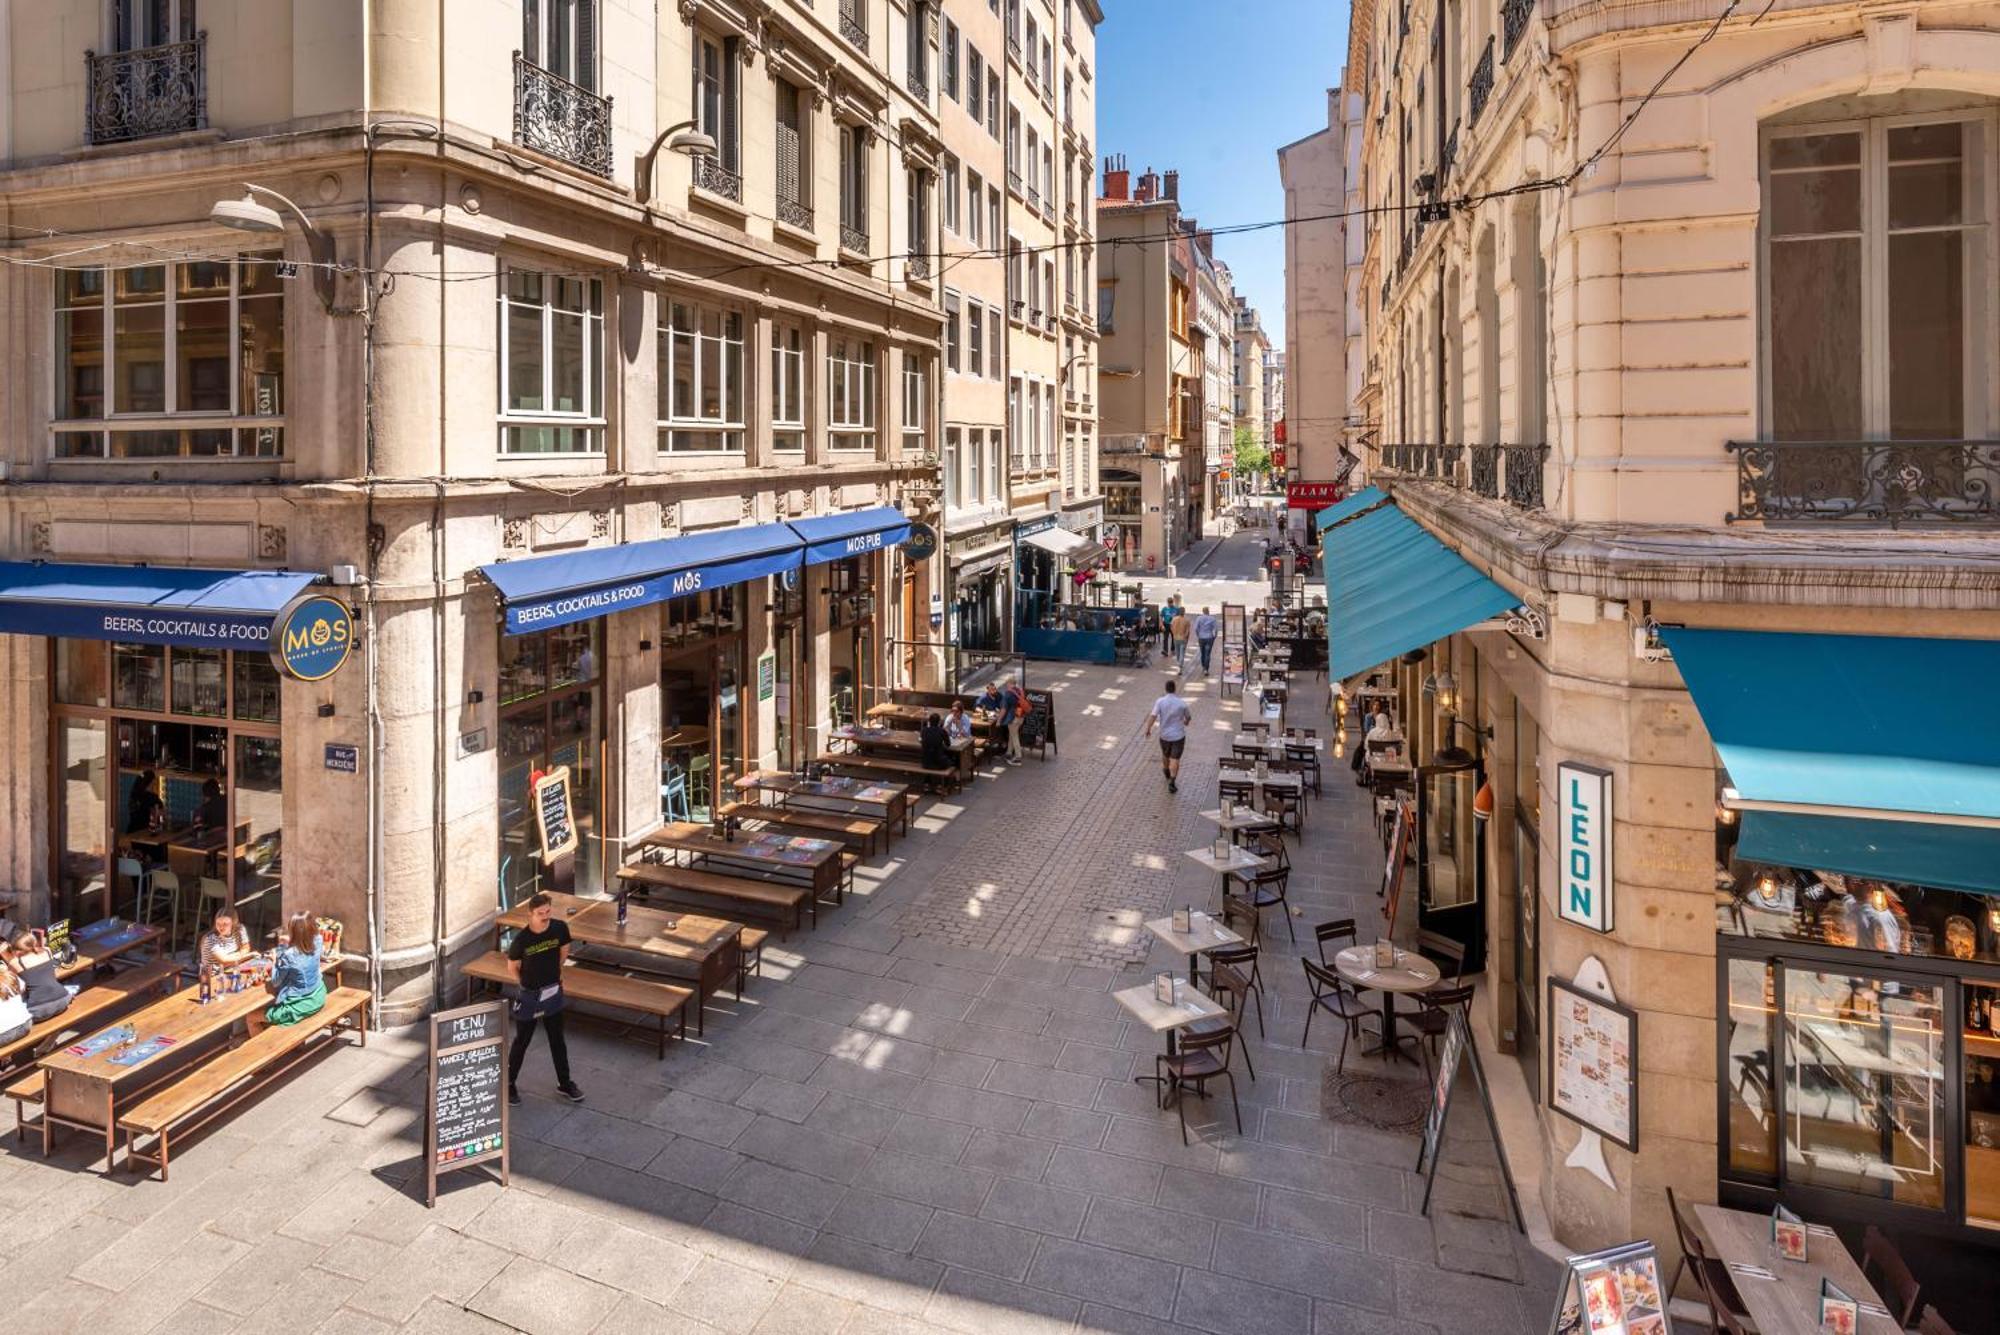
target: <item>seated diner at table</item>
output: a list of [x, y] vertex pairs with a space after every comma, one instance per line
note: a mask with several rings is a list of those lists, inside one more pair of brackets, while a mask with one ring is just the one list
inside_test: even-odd
[[951, 738], [939, 714], [933, 712], [928, 715], [919, 732], [921, 751], [920, 762], [925, 769], [942, 772], [953, 769], [956, 763], [951, 750]]
[[158, 779], [155, 771], [149, 769], [142, 772], [134, 784], [127, 801], [125, 828], [126, 834], [157, 833], [165, 828], [165, 804], [159, 793]]
[[318, 936], [314, 928], [314, 915], [302, 910], [290, 916], [283, 942], [275, 953], [273, 973], [267, 985], [273, 994], [273, 1003], [260, 1013], [253, 1013], [248, 1022], [253, 1033], [270, 1024], [291, 1025], [316, 1013], [326, 1005], [326, 990], [322, 975]]
[[965, 709], [963, 701], [954, 699], [944, 720], [944, 726], [947, 736], [954, 740], [969, 740], [973, 735], [972, 719]]
[[21, 983], [25, 1005], [32, 1020], [37, 1023], [62, 1013], [70, 1004], [73, 993], [60, 979], [56, 962], [37, 933], [24, 929], [15, 936], [7, 967]]
[[34, 1024], [25, 1000], [25, 990], [18, 976], [0, 967], [0, 1046], [10, 1044], [27, 1035]]
[[247, 930], [241, 925], [235, 908], [224, 905], [215, 913], [211, 929], [203, 933], [198, 943], [197, 956], [198, 973], [207, 973], [211, 970], [231, 968], [255, 956]]
[[226, 796], [220, 782], [213, 777], [204, 781], [202, 801], [196, 813], [195, 827], [206, 832], [219, 832], [228, 825], [228, 806]]

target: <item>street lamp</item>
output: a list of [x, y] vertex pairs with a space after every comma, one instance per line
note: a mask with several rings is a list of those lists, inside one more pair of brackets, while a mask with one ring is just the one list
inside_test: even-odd
[[276, 208], [260, 202], [255, 196], [267, 196], [282, 205], [295, 220], [306, 242], [311, 263], [314, 289], [326, 311], [334, 315], [355, 314], [336, 308], [334, 296], [336, 251], [333, 238], [314, 224], [298, 205], [282, 194], [266, 187], [245, 183], [245, 196], [239, 200], [219, 200], [211, 207], [211, 221], [234, 230], [263, 235], [282, 234], [286, 229], [284, 218]]
[[690, 157], [713, 156], [717, 151], [717, 143], [712, 136], [697, 129], [695, 120], [687, 120], [669, 126], [658, 135], [648, 150], [638, 160], [635, 176], [635, 191], [638, 202], [644, 205], [650, 202], [654, 164], [663, 147]]

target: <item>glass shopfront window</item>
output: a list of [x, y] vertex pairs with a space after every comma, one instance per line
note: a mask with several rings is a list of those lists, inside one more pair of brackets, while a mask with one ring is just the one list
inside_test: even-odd
[[600, 820], [602, 761], [602, 622], [593, 620], [545, 631], [501, 638], [499, 653], [500, 718], [498, 731], [500, 856], [498, 897], [509, 908], [549, 885], [550, 868], [543, 867], [531, 804], [534, 776], [565, 766], [570, 770], [572, 806], [579, 841], [573, 872], [579, 892], [601, 888], [603, 873]]
[[661, 606], [663, 657], [661, 673], [661, 775], [663, 814], [669, 820], [710, 821], [717, 807], [729, 800], [731, 782], [744, 772], [742, 710], [744, 587], [732, 586], [667, 602]]
[[[109, 914], [166, 919], [177, 887], [183, 936], [190, 939], [198, 910], [218, 898], [236, 904], [254, 933], [276, 924], [282, 859], [282, 785], [279, 689], [275, 670], [262, 655], [221, 650], [56, 639], [51, 648], [56, 875], [53, 916], [87, 920]], [[142, 904], [141, 887], [154, 891]]]
[[836, 726], [854, 721], [876, 702], [871, 695], [876, 681], [875, 655], [879, 637], [877, 603], [879, 553], [842, 559], [827, 566], [829, 616], [828, 620], [829, 684], [832, 723]]

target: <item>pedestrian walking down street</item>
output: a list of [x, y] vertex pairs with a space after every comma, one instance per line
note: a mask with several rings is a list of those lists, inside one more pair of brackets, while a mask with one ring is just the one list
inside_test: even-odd
[[1171, 628], [1171, 633], [1177, 673], [1184, 677], [1186, 670], [1186, 657], [1189, 640], [1192, 634], [1193, 620], [1184, 609], [1176, 609], [1176, 616]]
[[570, 1077], [563, 1013], [566, 1001], [560, 974], [568, 960], [571, 935], [566, 923], [553, 919], [551, 896], [539, 892], [528, 900], [529, 926], [517, 932], [508, 952], [509, 972], [518, 990], [511, 1009], [516, 1031], [508, 1059], [508, 1094], [510, 1105], [522, 1102], [517, 1087], [518, 1075], [538, 1027], [546, 1032], [560, 1093], [571, 1102], [582, 1102], [585, 1096]]
[[1170, 654], [1173, 650], [1172, 626], [1174, 621], [1185, 612], [1180, 594], [1172, 594], [1161, 611], [1161, 634], [1160, 649], [1163, 656]]
[[1210, 675], [1212, 655], [1219, 628], [1219, 622], [1205, 605], [1193, 622], [1193, 634], [1198, 644], [1201, 667], [1204, 677]]
[[1158, 727], [1163, 772], [1170, 793], [1177, 793], [1177, 781], [1191, 717], [1191, 706], [1179, 695], [1176, 680], [1169, 677], [1165, 683], [1165, 691], [1154, 703], [1145, 724], [1145, 731], [1148, 736]]
[[1007, 763], [1011, 765], [1022, 764], [1021, 731], [1022, 723], [1029, 708], [1025, 693], [1017, 681], [1009, 677], [1001, 682], [1002, 708], [1000, 714], [1000, 720], [1005, 729], [1007, 741]]

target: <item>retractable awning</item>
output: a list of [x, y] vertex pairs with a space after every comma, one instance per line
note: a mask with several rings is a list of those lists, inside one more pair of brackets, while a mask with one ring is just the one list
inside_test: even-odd
[[301, 572], [22, 562], [0, 562], [0, 632], [261, 652], [267, 650], [274, 615], [322, 577]]
[[1326, 531], [1323, 541], [1330, 679], [1341, 680], [1518, 606], [1521, 600], [1484, 575], [1391, 503]]
[[508, 635], [542, 630], [800, 568], [805, 550], [800, 535], [785, 523], [738, 527], [487, 565], [479, 570], [501, 595]]
[[1370, 486], [1320, 511], [1314, 516], [1315, 532], [1324, 533], [1327, 529], [1389, 500], [1388, 495], [1377, 488]]
[[899, 509], [891, 505], [857, 511], [790, 521], [789, 526], [804, 544], [804, 563], [809, 565], [829, 562], [900, 544], [911, 535], [912, 521]]
[[1746, 859], [1957, 889], [2000, 892], [2000, 709], [1988, 686], [2000, 676], [2000, 641], [1667, 628], [1660, 630], [1736, 790], [1729, 800], [1744, 813], [1737, 854]]
[[1061, 557], [1072, 557], [1084, 549], [1097, 545], [1074, 533], [1058, 528], [1050, 528], [1024, 536], [1020, 542]]

